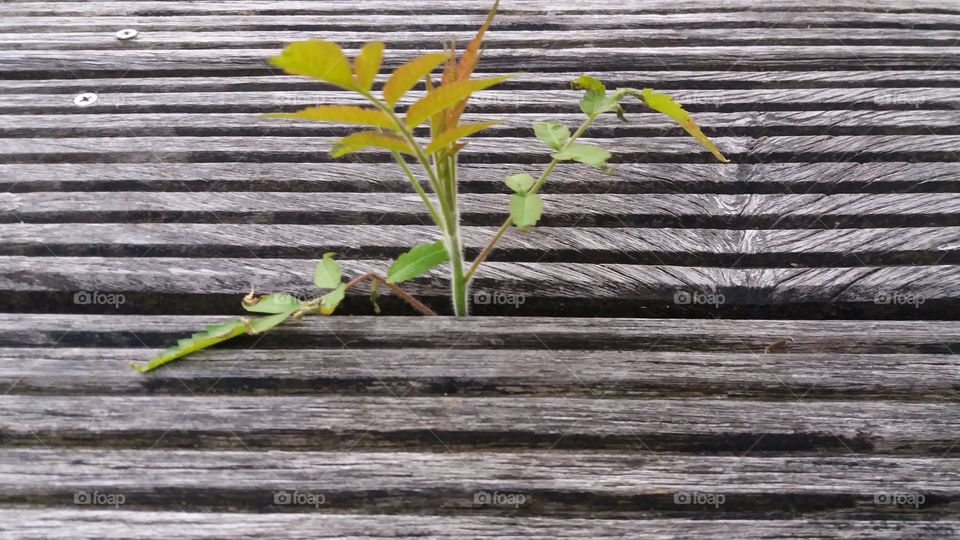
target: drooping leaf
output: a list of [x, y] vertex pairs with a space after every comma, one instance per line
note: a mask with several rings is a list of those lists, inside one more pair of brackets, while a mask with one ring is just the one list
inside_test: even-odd
[[354, 61], [354, 70], [356, 77], [357, 83], [360, 89], [366, 91], [370, 90], [381, 65], [384, 47], [384, 43], [379, 41], [372, 41], [364, 44]]
[[[653, 92], [651, 88], [644, 88], [640, 97], [647, 106], [671, 118], [680, 124], [685, 130], [705, 147], [721, 162], [726, 163], [730, 162], [720, 151], [710, 139], [704, 134], [688, 112], [686, 111], [667, 94]], [[638, 95], [634, 91], [632, 95]]]
[[406, 124], [411, 127], [415, 127], [431, 116], [457, 103], [473, 93], [495, 85], [512, 77], [512, 74], [489, 78], [455, 82], [437, 87], [431, 92], [421, 98], [408, 108], [405, 119]]
[[505, 177], [505, 182], [516, 194], [524, 194], [532, 187], [536, 180], [530, 175], [526, 173], [519, 173], [521, 174], [511, 175]]
[[323, 315], [329, 315], [333, 313], [345, 297], [346, 289], [346, 283], [341, 283], [341, 284], [321, 298], [321, 303], [320, 310]]
[[533, 126], [536, 137], [552, 149], [559, 151], [569, 140], [571, 135], [569, 129], [561, 123], [557, 121], [550, 121], [548, 122], [534, 122]]
[[563, 151], [552, 154], [552, 157], [559, 160], [572, 160], [587, 164], [602, 170], [608, 170], [609, 168], [605, 162], [612, 156], [608, 151], [599, 146], [583, 143], [572, 143], [566, 147]]
[[314, 278], [314, 282], [317, 287], [324, 289], [333, 289], [340, 285], [342, 277], [342, 271], [338, 263], [333, 259], [334, 253], [328, 251], [318, 263], [315, 269]]
[[416, 246], [397, 258], [389, 268], [387, 272], [387, 282], [392, 284], [402, 282], [416, 277], [449, 260], [447, 251], [442, 241], [435, 242]]
[[338, 44], [324, 40], [314, 39], [313, 40], [296, 42], [287, 45], [279, 56], [269, 57], [269, 62], [278, 67], [282, 68], [286, 73], [305, 76], [332, 84], [347, 89], [353, 90], [357, 88], [349, 62]]
[[384, 112], [377, 109], [343, 105], [320, 105], [322, 106], [309, 107], [293, 113], [269, 113], [263, 116], [270, 118], [278, 118], [336, 122], [366, 125], [374, 127], [391, 128], [395, 127], [392, 121]]
[[432, 140], [425, 149], [425, 153], [430, 154], [445, 148], [459, 139], [467, 137], [501, 122], [499, 121], [486, 121], [488, 122], [462, 124], [450, 130], [444, 132]]
[[264, 295], [250, 300], [244, 299], [242, 305], [247, 311], [259, 313], [277, 314], [298, 309], [303, 305], [298, 299], [291, 295], [287, 294], [278, 293], [274, 294]]
[[375, 147], [408, 154], [414, 153], [406, 141], [396, 136], [376, 131], [360, 131], [347, 136], [341, 139], [331, 147], [330, 155], [335, 158], [369, 147]]
[[522, 230], [526, 230], [536, 224], [542, 214], [543, 208], [543, 201], [539, 194], [515, 194], [511, 197], [509, 206], [512, 223]]
[[407, 92], [415, 86], [420, 79], [424, 77], [448, 58], [448, 53], [429, 53], [413, 59], [402, 65], [393, 72], [384, 85], [383, 94], [385, 101], [392, 106]]
[[582, 75], [573, 81], [572, 88], [579, 90], [585, 90], [585, 94], [580, 103], [581, 110], [588, 116], [594, 116], [603, 112], [606, 100], [606, 87], [597, 79], [587, 75]]

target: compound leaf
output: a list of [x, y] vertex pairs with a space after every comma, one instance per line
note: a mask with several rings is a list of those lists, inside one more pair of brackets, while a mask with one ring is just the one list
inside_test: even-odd
[[414, 152], [404, 140], [396, 136], [381, 132], [375, 131], [360, 131], [347, 136], [341, 139], [331, 147], [330, 155], [335, 158], [369, 147], [375, 147], [408, 154], [413, 154]]
[[505, 182], [516, 194], [524, 194], [532, 187], [535, 182], [535, 180], [530, 174], [524, 173], [513, 175], [505, 176]]
[[515, 194], [511, 197], [509, 206], [512, 223], [522, 230], [526, 230], [536, 224], [542, 214], [543, 208], [543, 201], [539, 194]]
[[583, 143], [571, 143], [563, 151], [553, 154], [552, 157], [559, 160], [572, 160], [587, 164], [599, 169], [604, 170], [610, 169], [605, 162], [612, 156], [609, 152], [601, 147], [595, 145]]
[[293, 113], [269, 113], [263, 116], [270, 118], [294, 119], [358, 124], [375, 127], [390, 128], [395, 127], [389, 116], [380, 110], [355, 106], [341, 105], [320, 105], [322, 106], [309, 107]]
[[491, 78], [459, 81], [436, 87], [432, 91], [421, 98], [408, 108], [405, 119], [406, 124], [411, 127], [415, 127], [431, 116], [458, 103], [473, 93], [495, 85], [512, 77], [512, 75], [505, 75]]
[[570, 132], [568, 128], [558, 121], [551, 121], [547, 122], [533, 122], [534, 131], [537, 138], [551, 148], [558, 151], [570, 140]]
[[339, 46], [335, 43], [323, 40], [314, 39], [306, 41], [295, 42], [286, 46], [279, 56], [269, 57], [269, 62], [278, 67], [282, 68], [286, 73], [305, 76], [332, 84], [347, 89], [356, 90], [357, 86], [348, 60]]
[[372, 41], [364, 44], [354, 61], [354, 70], [359, 88], [364, 91], [369, 91], [380, 68], [381, 64], [384, 47], [384, 43], [380, 41]]
[[342, 275], [342, 271], [338, 263], [333, 259], [334, 253], [328, 251], [318, 263], [315, 269], [314, 278], [314, 282], [317, 287], [324, 289], [332, 289], [338, 287], [341, 283]]
[[416, 277], [449, 260], [449, 255], [442, 241], [437, 241], [432, 243], [419, 245], [414, 247], [397, 258], [389, 268], [387, 272], [387, 282], [392, 284], [402, 282]]
[[428, 154], [436, 152], [445, 148], [459, 139], [467, 137], [501, 122], [499, 121], [488, 121], [486, 122], [461, 124], [454, 128], [446, 131], [441, 134], [429, 143], [424, 151]]
[[277, 314], [295, 310], [300, 308], [303, 304], [298, 299], [288, 294], [277, 293], [275, 294], [263, 295], [259, 297], [250, 299], [244, 299], [242, 305], [247, 311], [259, 313]]
[[392, 106], [405, 94], [416, 85], [419, 81], [432, 71], [441, 63], [449, 58], [449, 53], [429, 53], [413, 59], [400, 66], [390, 75], [383, 88], [383, 95], [386, 102]]

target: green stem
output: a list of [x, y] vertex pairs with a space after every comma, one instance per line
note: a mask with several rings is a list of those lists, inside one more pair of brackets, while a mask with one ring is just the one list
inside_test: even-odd
[[457, 164], [455, 156], [447, 156], [442, 161], [442, 166], [438, 169], [442, 171], [442, 177], [445, 182], [445, 191], [448, 211], [445, 215], [446, 231], [446, 244], [450, 261], [451, 273], [451, 296], [455, 316], [461, 317], [468, 315], [469, 310], [468, 295], [468, 282], [464, 273], [463, 247], [460, 231], [460, 224], [459, 207], [457, 203]]
[[442, 231], [445, 227], [442, 218], [439, 214], [434, 206], [429, 199], [427, 194], [414, 175], [399, 152], [393, 152], [393, 156], [397, 162], [404, 171], [429, 212], [435, 223]]

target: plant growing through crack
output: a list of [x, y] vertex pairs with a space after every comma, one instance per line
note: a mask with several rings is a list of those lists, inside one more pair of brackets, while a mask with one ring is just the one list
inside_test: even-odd
[[[365, 127], [337, 141], [329, 152], [335, 158], [366, 149], [388, 150], [405, 174], [441, 233], [438, 241], [414, 247], [394, 260], [384, 276], [369, 272], [344, 282], [341, 268], [329, 252], [317, 264], [313, 283], [328, 292], [305, 302], [287, 294], [256, 295], [252, 290], [241, 303], [248, 312], [267, 315], [256, 318], [244, 317], [209, 326], [144, 364], [131, 364], [142, 373], [176, 359], [237, 336], [260, 334], [291, 318], [298, 319], [306, 315], [332, 315], [349, 289], [371, 280], [371, 297], [375, 310], [379, 286], [386, 286], [422, 314], [436, 314], [397, 285], [446, 263], [449, 267], [451, 302], [455, 316], [467, 316], [469, 283], [504, 234], [513, 226], [525, 232], [537, 223], [545, 209], [539, 191], [558, 163], [572, 160], [607, 172], [610, 153], [600, 146], [577, 141], [601, 114], [612, 112], [626, 122], [621, 101], [629, 96], [673, 119], [723, 163], [728, 161], [682, 107], [665, 94], [646, 89], [618, 88], [610, 93], [598, 79], [583, 74], [571, 83], [573, 88], [585, 92], [579, 105], [586, 118], [574, 132], [558, 121], [534, 122], [534, 135], [549, 148], [552, 160], [537, 177], [523, 171], [503, 179], [511, 191], [508, 217], [473, 261], [467, 263], [461, 238], [457, 177], [457, 154], [467, 143], [464, 139], [500, 122], [460, 123], [460, 119], [471, 95], [507, 80], [513, 75], [471, 79], [480, 56], [481, 43], [496, 14], [497, 0], [479, 30], [458, 59], [453, 44], [444, 52], [428, 53], [405, 62], [390, 74], [378, 93], [372, 87], [381, 66], [384, 44], [378, 41], [365, 43], [351, 63], [337, 44], [319, 39], [292, 43], [269, 61], [289, 74], [305, 76], [360, 95], [370, 106], [319, 105], [291, 113], [272, 113], [266, 117], [356, 124]], [[426, 93], [407, 106], [401, 116], [397, 104], [422, 80]], [[425, 144], [414, 133], [422, 124], [429, 126], [429, 137]], [[430, 74], [442, 66], [442, 74], [436, 83]], [[419, 168], [421, 179], [413, 171]]]

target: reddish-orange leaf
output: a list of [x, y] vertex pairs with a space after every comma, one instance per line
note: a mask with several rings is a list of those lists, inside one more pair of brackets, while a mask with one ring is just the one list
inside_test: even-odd
[[[491, 25], [498, 9], [499, 0], [496, 0], [488, 13], [486, 18], [475, 36], [469, 43], [466, 49], [460, 59], [454, 75], [453, 80], [460, 81], [469, 79], [476, 67], [480, 56], [480, 49], [485, 33]], [[445, 121], [446, 129], [453, 129], [456, 125], [466, 106], [467, 101], [466, 99], [447, 110], [445, 116]]]

